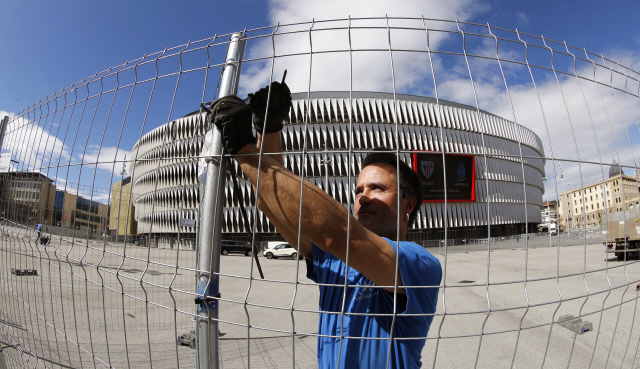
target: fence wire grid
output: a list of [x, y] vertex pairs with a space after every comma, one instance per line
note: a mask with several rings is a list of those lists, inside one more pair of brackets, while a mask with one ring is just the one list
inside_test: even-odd
[[[286, 81], [293, 93], [293, 106], [281, 135], [283, 165], [353, 211], [355, 184], [365, 155], [383, 145], [411, 165], [418, 155], [437, 155], [443, 163], [455, 153], [472, 161], [472, 200], [445, 199], [423, 202], [406, 238], [424, 247], [441, 261], [443, 273], [437, 309], [422, 352], [422, 367], [443, 368], [484, 367], [637, 368], [640, 331], [634, 326], [640, 285], [638, 262], [640, 180], [635, 153], [640, 142], [640, 72], [587, 50], [537, 36], [486, 25], [436, 19], [380, 17], [315, 21], [245, 30], [246, 52], [237, 67], [236, 86], [241, 99], [287, 73]], [[199, 268], [200, 204], [205, 193], [198, 162], [209, 160], [205, 104], [218, 97], [232, 34], [224, 34], [166, 49], [101, 71], [51, 95], [3, 121], [0, 184], [0, 359], [7, 368], [206, 367], [198, 358], [196, 329]], [[219, 367], [317, 368], [318, 286], [307, 278], [305, 262], [292, 253], [267, 256], [273, 245], [285, 242], [273, 224], [256, 206], [256, 192], [235, 161], [230, 161], [230, 172], [225, 173], [222, 233], [218, 296], [206, 296], [218, 301]], [[315, 214], [298, 214], [303, 223]]]

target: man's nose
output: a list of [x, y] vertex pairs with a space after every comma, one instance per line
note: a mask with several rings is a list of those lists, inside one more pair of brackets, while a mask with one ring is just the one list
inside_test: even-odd
[[371, 200], [368, 195], [368, 191], [364, 190], [366, 191], [361, 192], [361, 193], [358, 198], [359, 203], [362, 204], [366, 204], [371, 202]]

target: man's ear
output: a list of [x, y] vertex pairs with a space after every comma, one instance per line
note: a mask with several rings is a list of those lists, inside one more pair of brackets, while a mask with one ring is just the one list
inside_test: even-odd
[[404, 200], [403, 201], [403, 209], [406, 214], [410, 214], [414, 209], [417, 205], [417, 201], [416, 197], [411, 197]]

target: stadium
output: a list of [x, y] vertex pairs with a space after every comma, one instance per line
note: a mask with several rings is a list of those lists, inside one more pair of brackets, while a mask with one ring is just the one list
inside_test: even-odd
[[[395, 127], [398, 122], [398, 139], [401, 158], [419, 172], [415, 155], [429, 155], [434, 159], [425, 173], [442, 171], [442, 151], [450, 158], [461, 157], [471, 161], [472, 168], [454, 174], [471, 177], [470, 197], [457, 198], [447, 189], [448, 198], [424, 198], [415, 222], [407, 235], [407, 240], [422, 241], [445, 239], [445, 225], [448, 239], [454, 244], [466, 239], [506, 236], [535, 231], [541, 220], [544, 170], [544, 150], [540, 138], [526, 127], [470, 106], [424, 97], [376, 92], [314, 92], [292, 94], [293, 106], [290, 112], [290, 121], [281, 132], [285, 166], [295, 174], [303, 176], [346, 206], [353, 203], [353, 189], [363, 158], [372, 148], [383, 146], [395, 150]], [[197, 157], [201, 151], [206, 133], [202, 114], [196, 112], [158, 127], [141, 138], [132, 149], [133, 200], [139, 233], [161, 238], [173, 238], [180, 234], [182, 238], [195, 238], [196, 228], [180, 226], [180, 219], [198, 219], [198, 207], [202, 189], [197, 179], [198, 167]], [[255, 200], [251, 184], [243, 178], [240, 169], [234, 168], [239, 175], [237, 189], [229, 174], [226, 182], [223, 238], [228, 239], [247, 240], [257, 210], [256, 241], [279, 240], [279, 235], [266, 216], [254, 207]], [[241, 204], [247, 209], [248, 222], [242, 217]]]

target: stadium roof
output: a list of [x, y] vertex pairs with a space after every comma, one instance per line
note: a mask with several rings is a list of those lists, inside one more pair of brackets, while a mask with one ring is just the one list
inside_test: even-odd
[[[394, 93], [382, 92], [358, 91], [348, 92], [350, 91], [314, 91], [310, 92], [300, 92], [292, 93], [292, 100], [319, 99], [345, 99], [354, 98], [383, 99], [394, 100]], [[434, 98], [414, 95], [396, 94], [396, 100], [411, 101], [435, 104], [438, 102], [441, 105], [476, 111], [476, 107], [440, 99], [438, 101]], [[185, 117], [200, 113], [200, 110], [196, 110], [185, 115]], [[486, 114], [496, 115], [481, 109], [479, 111]]]
[[[354, 91], [350, 93], [349, 91], [315, 91], [310, 93], [309, 98], [307, 92], [302, 92], [292, 93], [292, 99], [295, 100], [313, 99], [332, 98], [358, 98], [381, 99], [385, 99], [394, 100], [394, 94], [386, 92]], [[414, 95], [396, 94], [396, 100], [421, 102], [435, 104], [438, 102], [442, 105], [460, 108], [470, 110], [476, 110], [476, 108], [468, 105], [462, 104], [441, 99], [437, 100], [434, 98]], [[496, 115], [483, 110], [480, 108], [480, 112], [487, 114]]]

